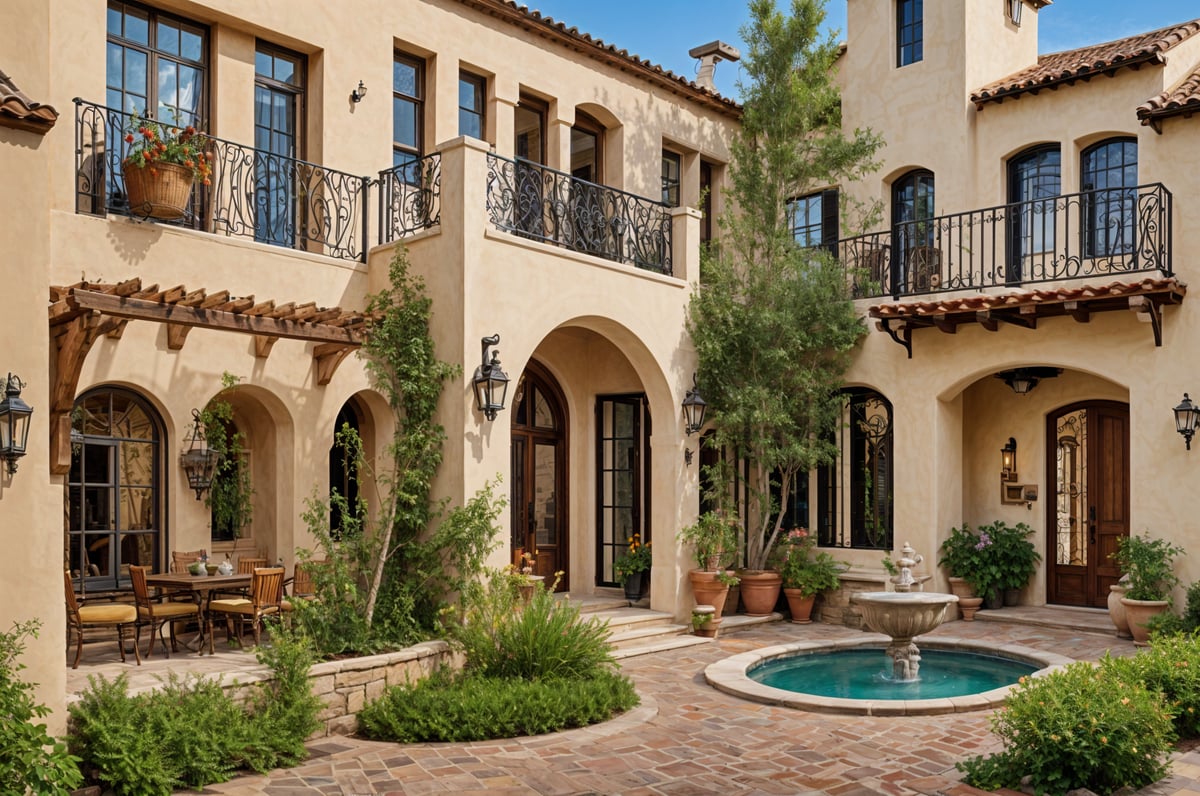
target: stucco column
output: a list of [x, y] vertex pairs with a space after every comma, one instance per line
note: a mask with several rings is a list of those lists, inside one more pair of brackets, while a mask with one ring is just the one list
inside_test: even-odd
[[670, 209], [672, 234], [672, 274], [690, 284], [698, 283], [700, 276], [700, 233], [701, 211], [691, 207], [678, 207]]
[[546, 145], [547, 161], [546, 166], [566, 173], [570, 173], [571, 159], [571, 129], [573, 125], [573, 120], [552, 117], [547, 120], [547, 140]]
[[695, 522], [699, 508], [699, 460], [694, 456], [690, 467], [684, 464], [684, 447], [697, 448], [695, 441], [686, 439], [682, 431], [682, 421], [677, 417], [675, 422], [664, 422], [665, 429], [653, 433], [650, 440], [652, 465], [651, 481], [655, 486], [650, 522], [653, 554], [650, 595], [652, 610], [672, 613], [676, 622], [688, 622], [693, 601], [687, 576], [694, 563], [678, 543], [675, 538], [682, 527]]

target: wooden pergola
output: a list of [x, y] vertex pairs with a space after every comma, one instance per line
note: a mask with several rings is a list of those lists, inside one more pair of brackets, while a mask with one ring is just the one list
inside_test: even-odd
[[158, 285], [143, 287], [140, 277], [113, 284], [80, 282], [69, 286], [50, 286], [49, 321], [56, 365], [51, 386], [51, 473], [67, 474], [71, 461], [71, 415], [83, 363], [93, 344], [102, 336], [119, 340], [129, 320], [141, 320], [167, 324], [168, 349], [181, 351], [192, 328], [232, 331], [254, 335], [256, 357], [267, 358], [276, 340], [283, 338], [316, 343], [312, 350], [318, 385], [327, 385], [346, 356], [361, 345], [368, 317], [362, 312], [319, 307], [313, 302], [303, 304], [256, 300], [253, 296], [233, 297], [227, 289], [212, 293], [203, 288], [189, 290], [182, 285], [160, 290]]

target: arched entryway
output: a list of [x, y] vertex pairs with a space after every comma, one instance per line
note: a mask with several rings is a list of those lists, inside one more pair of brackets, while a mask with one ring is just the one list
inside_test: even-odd
[[1052, 493], [1046, 502], [1047, 520], [1047, 602], [1053, 604], [1105, 607], [1110, 585], [1115, 584], [1121, 575], [1110, 556], [1116, 552], [1119, 541], [1130, 533], [1129, 432], [1129, 405], [1114, 401], [1087, 401], [1067, 405], [1047, 414], [1047, 483]]
[[537, 360], [530, 360], [518, 383], [514, 396], [511, 426], [511, 472], [512, 548], [536, 551], [535, 574], [544, 575], [549, 583], [557, 572], [563, 572], [557, 590], [564, 591], [569, 588], [568, 567], [569, 556], [567, 435], [568, 423], [565, 398], [553, 376]]

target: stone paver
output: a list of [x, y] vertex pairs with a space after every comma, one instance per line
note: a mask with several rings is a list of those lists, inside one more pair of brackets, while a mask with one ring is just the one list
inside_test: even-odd
[[[869, 794], [964, 794], [976, 792], [960, 783], [955, 761], [1000, 748], [989, 730], [989, 712], [926, 717], [877, 717], [823, 715], [748, 702], [707, 687], [702, 674], [706, 665], [738, 652], [802, 640], [860, 637], [861, 631], [820, 624], [802, 626], [780, 623], [754, 626], [712, 644], [630, 658], [620, 664], [636, 684], [644, 704], [629, 713], [603, 725], [551, 735], [480, 743], [395, 745], [352, 738], [329, 738], [312, 744], [313, 758], [296, 768], [243, 778], [206, 789], [207, 793], [292, 795], [329, 794], [498, 794], [516, 796], [607, 794]], [[1116, 654], [1133, 654], [1132, 643], [1091, 633], [989, 622], [954, 622], [937, 629], [932, 636], [985, 639], [998, 645], [1013, 643], [1093, 661], [1110, 649]], [[1177, 755], [1170, 778], [1142, 792], [1143, 796], [1200, 796], [1200, 752]]]

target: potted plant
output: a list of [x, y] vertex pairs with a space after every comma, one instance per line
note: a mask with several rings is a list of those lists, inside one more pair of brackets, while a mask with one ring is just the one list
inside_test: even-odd
[[969, 524], [964, 523], [961, 528], [955, 527], [951, 528], [949, 535], [940, 546], [938, 563], [948, 571], [951, 591], [959, 597], [959, 608], [964, 619], [971, 619], [983, 600], [981, 595], [987, 594], [992, 587], [990, 570], [984, 566], [983, 550], [990, 542], [971, 530]]
[[737, 577], [726, 574], [721, 561], [737, 549], [738, 527], [736, 519], [718, 510], [704, 513], [692, 524], [680, 530], [677, 536], [679, 542], [692, 545], [699, 568], [688, 572], [697, 605], [712, 605], [716, 610], [715, 618], [720, 619], [730, 584], [738, 581]]
[[615, 559], [613, 567], [618, 581], [622, 583], [626, 599], [633, 603], [640, 600], [645, 592], [646, 577], [651, 568], [652, 562], [651, 542], [642, 543], [639, 534], [634, 534], [628, 541], [627, 549]]
[[1041, 557], [1030, 538], [1034, 530], [1025, 523], [1019, 523], [1014, 527], [1009, 527], [1002, 521], [997, 521], [989, 525], [980, 526], [981, 533], [988, 533], [992, 541], [991, 549], [987, 551], [995, 560], [1000, 570], [1000, 582], [998, 586], [1003, 592], [1005, 605], [1017, 605], [1019, 592], [1034, 574]]
[[207, 151], [209, 139], [192, 125], [170, 125], [141, 116], [135, 111], [123, 138], [129, 148], [122, 161], [122, 172], [130, 211], [136, 214], [166, 220], [178, 219], [184, 215], [194, 182], [210, 183], [211, 167]]
[[815, 551], [815, 540], [804, 528], [795, 528], [782, 538], [775, 563], [781, 577], [783, 590], [787, 598], [794, 623], [810, 623], [812, 609], [816, 598], [821, 592], [838, 587], [840, 583], [839, 574], [849, 564], [836, 560], [826, 551]]
[[1125, 596], [1121, 599], [1135, 644], [1145, 646], [1149, 636], [1148, 624], [1152, 616], [1168, 611], [1172, 603], [1171, 592], [1180, 582], [1174, 571], [1174, 560], [1185, 550], [1163, 539], [1153, 539], [1147, 534], [1133, 535], [1119, 539], [1117, 552], [1112, 556], [1126, 580]]

